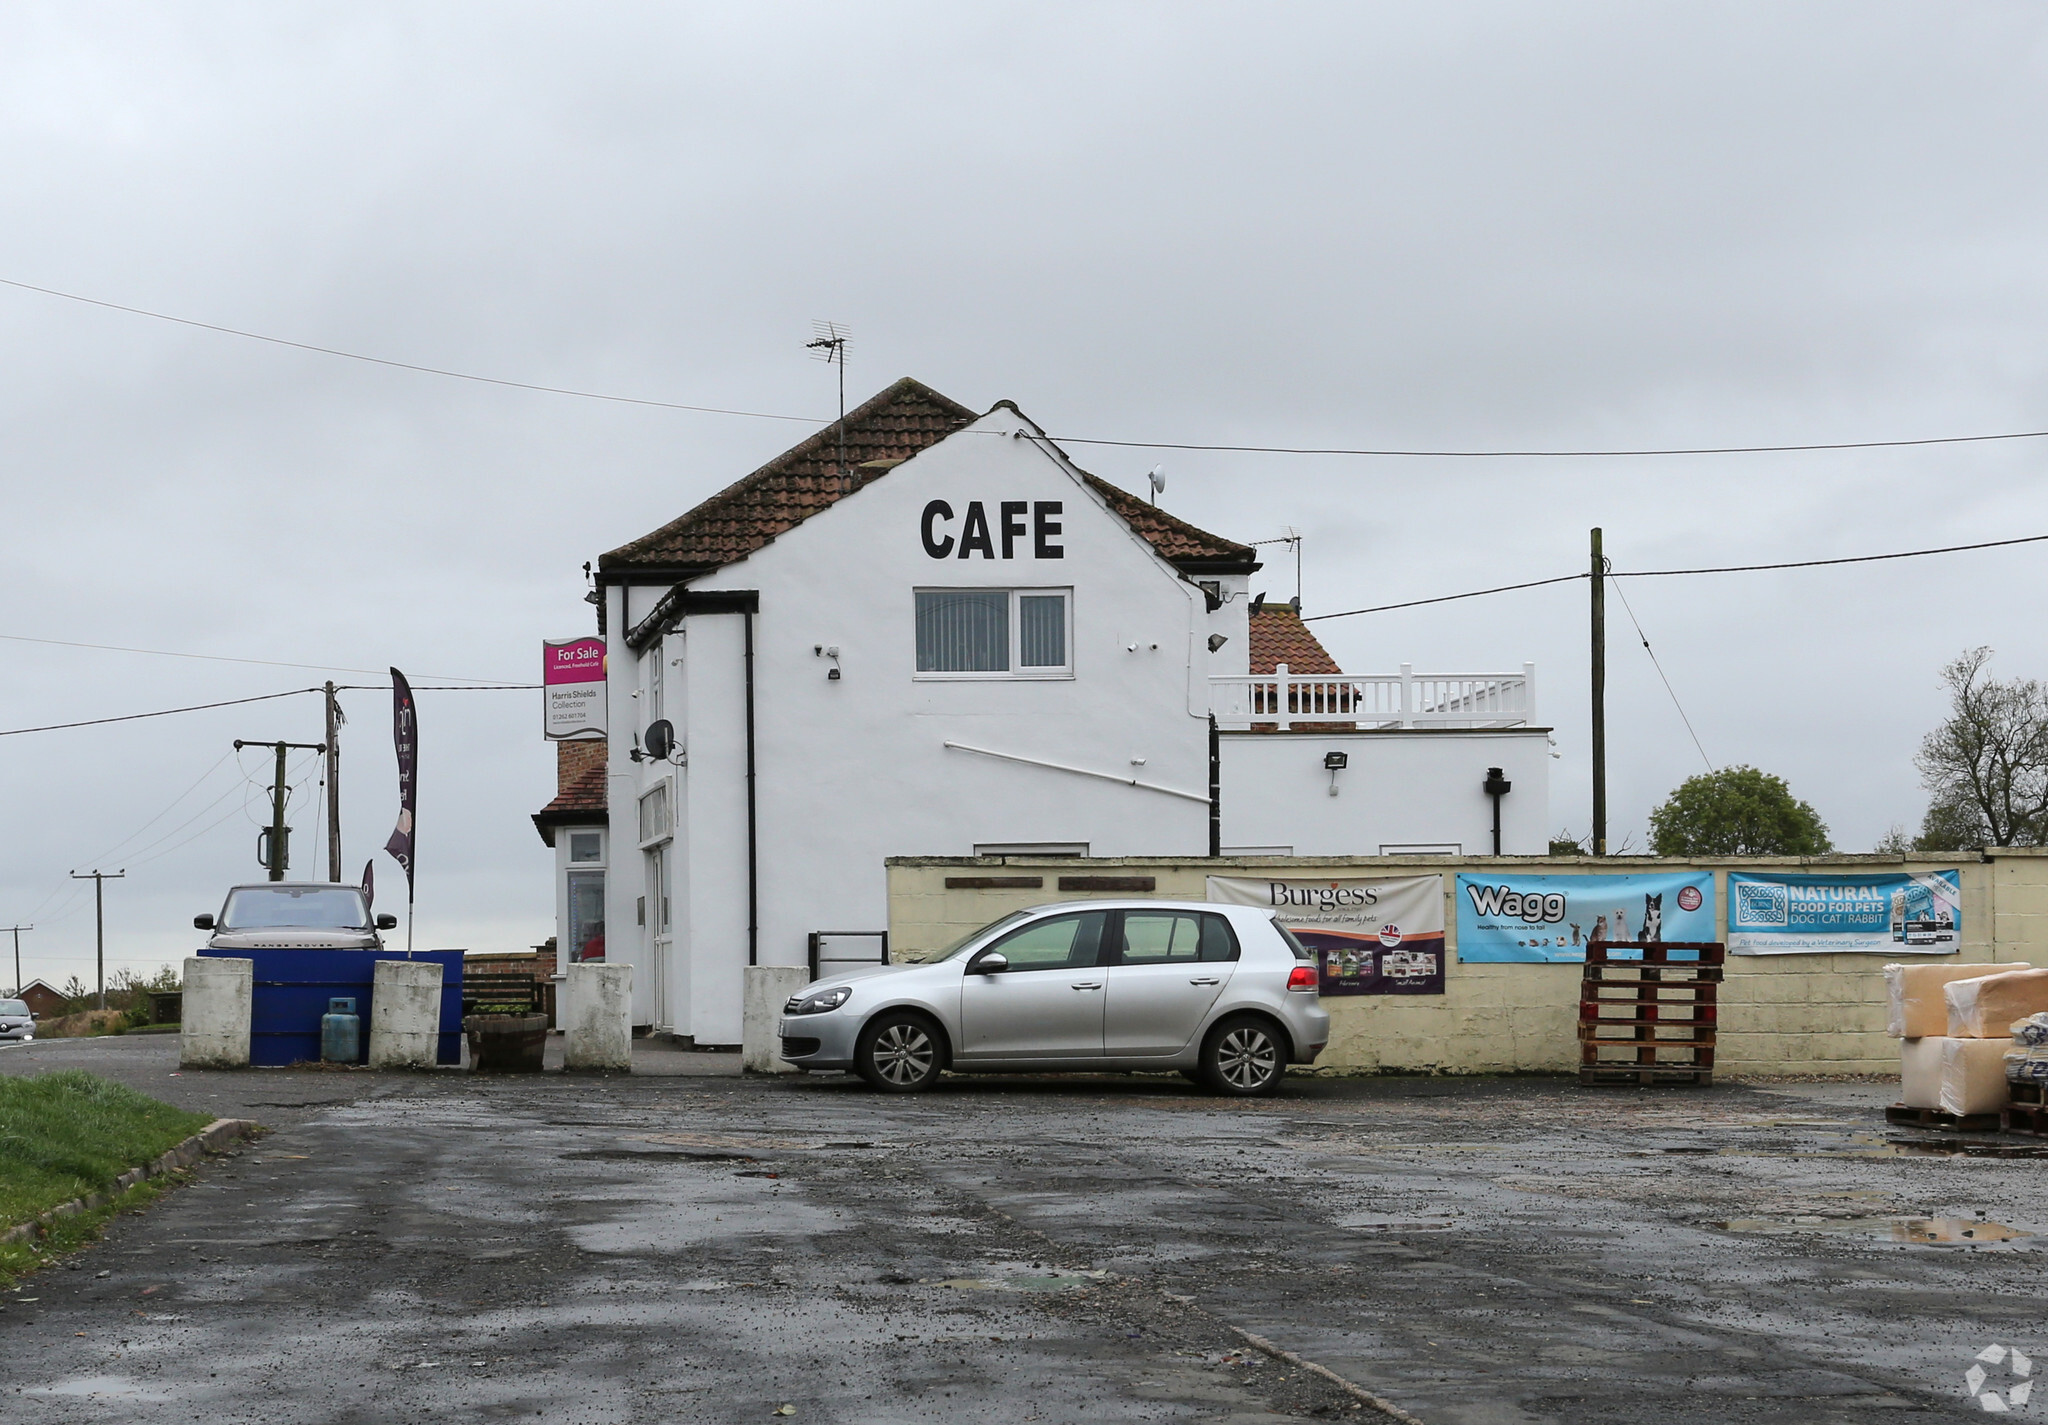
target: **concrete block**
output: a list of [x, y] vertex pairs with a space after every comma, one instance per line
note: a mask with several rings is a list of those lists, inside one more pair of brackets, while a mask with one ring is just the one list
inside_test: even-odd
[[632, 966], [628, 964], [582, 963], [569, 965], [562, 989], [562, 1021], [564, 1028], [564, 1068], [573, 1071], [631, 1072], [631, 1012]]
[[184, 995], [180, 1036], [180, 1063], [187, 1068], [248, 1067], [253, 1001], [253, 960], [196, 956], [185, 959], [183, 973]]
[[436, 1065], [444, 967], [434, 962], [378, 960], [373, 967], [372, 1013], [369, 1034], [369, 1066], [374, 1069], [430, 1069]]
[[750, 966], [744, 970], [742, 1065], [744, 1073], [776, 1073], [795, 1072], [795, 1067], [780, 1058], [778, 1030], [786, 1001], [811, 980], [808, 968], [801, 966]]

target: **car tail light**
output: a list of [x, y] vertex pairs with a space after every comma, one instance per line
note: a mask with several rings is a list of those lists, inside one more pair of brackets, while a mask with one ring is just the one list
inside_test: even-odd
[[1314, 992], [1319, 990], [1319, 973], [1314, 967], [1306, 965], [1297, 965], [1291, 971], [1287, 986], [1289, 991], [1305, 991]]

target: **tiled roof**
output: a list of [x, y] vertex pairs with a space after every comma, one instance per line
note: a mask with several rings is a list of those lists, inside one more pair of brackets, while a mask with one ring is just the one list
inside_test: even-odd
[[1311, 631], [1307, 630], [1298, 613], [1290, 605], [1268, 603], [1249, 619], [1249, 673], [1255, 676], [1272, 674], [1279, 663], [1287, 663], [1292, 674], [1340, 674], [1342, 670]]
[[[783, 454], [652, 533], [601, 556], [598, 566], [609, 571], [644, 567], [707, 571], [743, 559], [851, 492], [839, 478], [839, 424], [834, 422]], [[861, 468], [870, 462], [906, 460], [973, 421], [976, 413], [906, 376], [845, 415], [846, 461], [853, 469], [854, 489], [884, 475], [887, 469]]]
[[[682, 579], [744, 559], [800, 523], [975, 420], [975, 412], [906, 376], [845, 415], [847, 465], [854, 467], [851, 489], [839, 477], [839, 426], [837, 421], [654, 532], [599, 557], [599, 568], [610, 571], [658, 570]], [[1089, 486], [1165, 559], [1189, 572], [1250, 568], [1256, 561], [1255, 549], [1213, 536], [1084, 471]]]
[[1146, 540], [1169, 562], [1189, 568], [1229, 567], [1247, 572], [1256, 560], [1256, 551], [1250, 546], [1228, 541], [1187, 523], [1092, 474], [1083, 471], [1083, 478], [1138, 535]]

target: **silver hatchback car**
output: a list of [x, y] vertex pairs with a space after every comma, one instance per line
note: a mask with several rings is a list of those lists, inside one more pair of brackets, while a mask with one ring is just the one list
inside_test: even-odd
[[780, 1026], [782, 1058], [801, 1069], [853, 1069], [880, 1091], [909, 1092], [929, 1088], [943, 1071], [1176, 1070], [1219, 1093], [1246, 1096], [1275, 1092], [1289, 1063], [1312, 1063], [1328, 1042], [1330, 1016], [1319, 1004], [1319, 974], [1312, 955], [1266, 912], [1254, 907], [1150, 900], [1055, 904], [1017, 912], [979, 930], [929, 962], [833, 976], [810, 984], [787, 1003]]

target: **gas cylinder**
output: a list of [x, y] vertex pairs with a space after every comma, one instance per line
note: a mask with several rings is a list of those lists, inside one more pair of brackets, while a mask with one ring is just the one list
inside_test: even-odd
[[360, 1019], [356, 1012], [356, 1000], [352, 997], [336, 997], [329, 1000], [328, 1013], [321, 1019], [321, 1054], [323, 1062], [352, 1064], [358, 1061], [360, 1042]]

